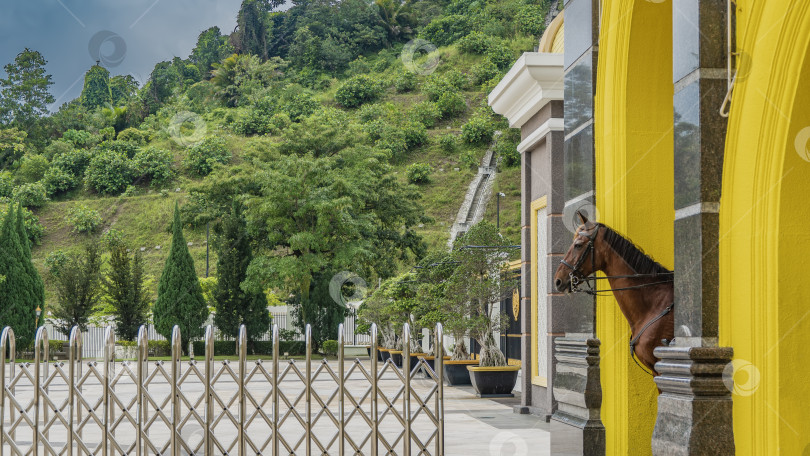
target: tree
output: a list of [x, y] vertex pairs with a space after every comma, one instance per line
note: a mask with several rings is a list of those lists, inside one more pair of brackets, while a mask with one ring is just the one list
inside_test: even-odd
[[25, 151], [25, 141], [27, 137], [27, 133], [17, 128], [9, 128], [5, 129], [0, 129], [0, 169], [7, 168], [23, 155]]
[[181, 76], [176, 68], [170, 60], [157, 63], [150, 76], [148, 84], [148, 93], [153, 104], [159, 106], [166, 102], [172, 94], [174, 90], [181, 81]]
[[137, 92], [139, 87], [138, 81], [131, 75], [118, 75], [111, 78], [109, 82], [110, 91], [111, 95], [111, 99], [113, 106], [118, 106], [126, 103], [137, 96]]
[[350, 271], [370, 281], [373, 276], [385, 278], [394, 275], [400, 262], [424, 254], [424, 242], [412, 231], [415, 225], [426, 219], [418, 202], [419, 195], [413, 187], [401, 184], [392, 173], [384, 153], [365, 147], [343, 149], [333, 155], [316, 158], [312, 154], [284, 156], [264, 165], [265, 169], [256, 175], [259, 195], [247, 198], [247, 215], [250, 231], [257, 234], [263, 254], [254, 258], [249, 267], [245, 286], [257, 292], [268, 289], [278, 289], [298, 296], [294, 305], [301, 305], [301, 322], [313, 323], [320, 309], [310, 303], [329, 304], [332, 299], [310, 300], [311, 292], [329, 283], [335, 271]]
[[21, 126], [23, 130], [29, 130], [38, 119], [49, 111], [47, 105], [55, 101], [53, 96], [48, 90], [53, 83], [51, 75], [45, 73], [45, 66], [47, 62], [39, 52], [26, 48], [15, 57], [14, 63], [10, 63], [4, 66], [7, 77], [6, 79], [0, 79], [0, 124], [13, 124]]
[[[453, 302], [446, 299], [445, 295], [448, 280], [454, 272], [457, 264], [452, 258], [451, 253], [441, 249], [428, 254], [417, 264], [415, 276], [416, 288], [416, 297], [420, 306], [417, 323], [433, 332], [437, 323], [442, 323], [447, 331], [454, 337], [455, 343], [453, 358], [457, 360], [465, 359], [469, 357], [464, 340], [467, 334], [464, 312], [460, 312], [452, 306]], [[431, 348], [428, 352], [435, 355], [434, 338], [430, 337]]]
[[77, 326], [83, 331], [87, 330], [87, 325], [92, 312], [98, 301], [101, 289], [101, 260], [96, 243], [90, 242], [85, 245], [83, 255], [74, 254], [65, 256], [63, 261], [52, 263], [49, 268], [49, 274], [56, 290], [57, 298], [57, 304], [52, 311], [53, 318], [52, 322], [57, 330], [67, 336], [73, 327]]
[[238, 54], [251, 54], [256, 56], [266, 61], [268, 57], [267, 39], [268, 37], [268, 28], [264, 17], [266, 12], [269, 8], [269, 2], [265, 0], [243, 0], [237, 18], [237, 26], [234, 32], [231, 36], [231, 43]]
[[195, 64], [202, 74], [204, 79], [210, 78], [210, 73], [213, 68], [213, 64], [219, 62], [226, 57], [235, 51], [228, 41], [228, 37], [222, 35], [219, 27], [214, 26], [200, 33], [197, 43], [190, 56], [190, 60]]
[[3, 259], [0, 263], [0, 276], [5, 278], [0, 283], [0, 301], [3, 305], [0, 315], [0, 327], [10, 326], [14, 329], [19, 347], [25, 347], [32, 343], [34, 339], [37, 307], [44, 308], [44, 292], [41, 279], [31, 263], [30, 256], [30, 250], [27, 242], [21, 242], [18, 214], [21, 208], [16, 209], [11, 204], [0, 229], [0, 255]]
[[26, 275], [30, 278], [30, 290], [37, 305], [44, 306], [44, 282], [33, 264], [31, 260], [31, 242], [27, 233], [25, 217], [23, 207], [19, 204], [16, 216], [16, 230], [22, 248], [23, 258], [22, 263], [24, 267]]
[[514, 251], [492, 223], [482, 221], [475, 225], [463, 236], [456, 240], [452, 257], [458, 263], [447, 284], [447, 299], [453, 302], [453, 308], [468, 309], [468, 323], [469, 333], [481, 345], [480, 366], [506, 366], [506, 359], [498, 347], [493, 333], [500, 330], [504, 324], [505, 317], [494, 307], [504, 298], [510, 295], [516, 285], [516, 281], [508, 275], [508, 263]]
[[127, 248], [120, 235], [109, 236], [108, 248], [110, 253], [110, 271], [104, 281], [104, 287], [108, 301], [115, 310], [113, 314], [116, 325], [116, 333], [120, 339], [130, 341], [135, 340], [140, 326], [147, 323], [149, 307], [149, 303], [143, 283], [143, 260], [140, 251], [136, 250], [131, 259]]
[[81, 96], [83, 106], [88, 110], [92, 110], [97, 108], [110, 106], [112, 102], [112, 97], [110, 87], [110, 74], [108, 70], [97, 64], [92, 66], [85, 75], [83, 90]]
[[380, 20], [387, 30], [390, 41], [395, 41], [404, 36], [410, 35], [416, 22], [411, 11], [410, 4], [410, 0], [375, 0], [374, 3], [378, 8]]
[[159, 333], [171, 341], [172, 332], [175, 325], [180, 327], [184, 351], [188, 341], [200, 338], [204, 333], [204, 324], [208, 317], [209, 313], [195, 269], [193, 259], [190, 254], [182, 230], [182, 225], [178, 206], [176, 203], [172, 228], [173, 235], [171, 248], [159, 282], [157, 299], [153, 308], [154, 325]]
[[329, 287], [330, 281], [335, 274], [329, 272], [315, 273], [310, 284], [310, 290], [306, 296], [298, 295], [290, 302], [292, 310], [293, 322], [298, 329], [303, 332], [307, 324], [311, 324], [313, 349], [318, 351], [325, 340], [335, 340], [337, 337], [339, 325], [344, 322], [348, 312], [347, 308], [334, 300], [330, 293]]
[[248, 267], [253, 257], [241, 204], [234, 200], [231, 211], [216, 228], [219, 236], [217, 271], [217, 284], [214, 294], [216, 302], [216, 313], [213, 321], [221, 332], [234, 338], [238, 336], [240, 325], [246, 325], [248, 339], [254, 340], [267, 332], [270, 326], [271, 320], [267, 309], [268, 303], [264, 292], [244, 291], [241, 286], [246, 277]]

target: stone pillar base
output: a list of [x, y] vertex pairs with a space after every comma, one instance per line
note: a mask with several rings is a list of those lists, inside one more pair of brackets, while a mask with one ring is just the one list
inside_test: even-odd
[[661, 392], [658, 399], [658, 415], [652, 439], [652, 452], [656, 456], [729, 455], [735, 455], [732, 420], [732, 400], [730, 392], [723, 380], [723, 373], [733, 354], [732, 347], [689, 347], [672, 346], [656, 348], [654, 354], [661, 360], [654, 366], [661, 375], [654, 379]]
[[551, 443], [551, 454], [569, 456], [597, 456], [605, 454], [605, 430], [600, 418], [601, 398], [601, 390], [599, 364], [599, 349], [600, 341], [596, 339], [578, 339], [558, 336], [555, 340], [555, 358], [557, 362], [553, 386], [554, 397], [558, 404], [558, 408], [551, 417], [550, 425]]

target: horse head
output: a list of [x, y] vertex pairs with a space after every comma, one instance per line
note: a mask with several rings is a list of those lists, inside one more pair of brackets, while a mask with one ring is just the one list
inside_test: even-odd
[[599, 270], [600, 260], [597, 256], [595, 243], [598, 239], [601, 225], [591, 222], [580, 210], [575, 213], [580, 219], [580, 225], [577, 229], [572, 243], [554, 274], [554, 283], [557, 290], [561, 292], [571, 291], [572, 286]]

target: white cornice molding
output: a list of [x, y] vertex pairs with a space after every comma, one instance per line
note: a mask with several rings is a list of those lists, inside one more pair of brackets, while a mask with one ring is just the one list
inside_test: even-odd
[[531, 117], [552, 100], [563, 100], [564, 90], [563, 53], [553, 53], [527, 52], [522, 55], [488, 96], [488, 102], [495, 112], [505, 116], [509, 121], [510, 127], [522, 127]]
[[517, 150], [520, 154], [528, 150], [534, 146], [543, 138], [552, 131], [564, 131], [564, 118], [550, 118], [538, 128], [530, 133], [525, 139], [518, 144]]

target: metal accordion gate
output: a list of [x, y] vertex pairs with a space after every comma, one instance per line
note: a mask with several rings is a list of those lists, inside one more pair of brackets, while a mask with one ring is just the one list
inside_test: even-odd
[[[206, 328], [204, 361], [182, 361], [180, 329], [173, 328], [171, 361], [149, 361], [146, 328], [142, 326], [138, 339], [138, 355], [135, 361], [114, 362], [115, 337], [111, 327], [105, 331], [105, 355], [102, 361], [82, 361], [82, 333], [75, 327], [70, 336], [68, 361], [49, 362], [48, 334], [44, 326], [37, 331], [33, 363], [16, 363], [14, 331], [4, 328], [0, 342], [0, 456], [57, 455], [130, 455], [134, 456], [227, 455], [444, 455], [444, 413], [442, 356], [435, 356], [435, 369], [422, 357], [409, 363], [410, 331], [407, 324], [403, 331], [403, 368], [399, 368], [390, 360], [377, 362], [377, 326], [372, 326], [370, 360], [346, 360], [342, 326], [338, 332], [338, 361], [313, 361], [311, 330], [307, 325], [304, 363], [280, 359], [278, 326], [273, 326], [273, 355], [271, 360], [247, 360], [248, 339], [243, 325], [237, 342], [238, 356], [233, 360], [215, 360], [213, 327]], [[442, 347], [443, 333], [441, 325], [436, 326], [434, 347]]]

